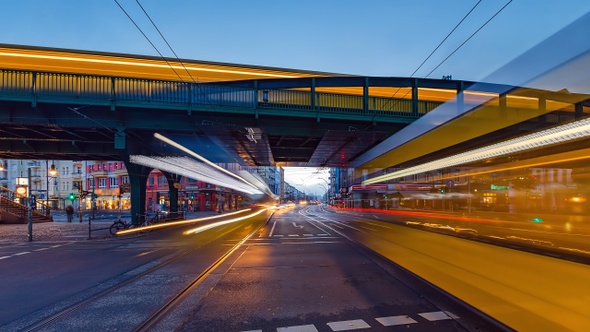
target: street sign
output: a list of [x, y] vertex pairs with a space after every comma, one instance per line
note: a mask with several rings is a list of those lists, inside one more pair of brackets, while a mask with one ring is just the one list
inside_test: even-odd
[[125, 183], [120, 186], [120, 194], [126, 193], [130, 192], [130, 183]]
[[454, 186], [454, 182], [453, 180], [449, 180], [446, 182], [446, 186], [449, 188], [453, 188]]

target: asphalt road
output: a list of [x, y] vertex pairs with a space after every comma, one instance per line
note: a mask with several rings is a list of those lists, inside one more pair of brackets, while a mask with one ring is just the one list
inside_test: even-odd
[[[280, 331], [284, 332], [368, 330], [373, 331], [387, 331], [399, 329], [418, 331], [491, 331], [499, 328], [457, 301], [450, 298], [396, 266], [349, 241], [345, 229], [356, 232], [333, 221], [348, 222], [352, 216], [315, 206], [288, 210], [278, 210], [269, 221], [270, 215], [232, 221], [233, 216], [222, 216], [223, 223], [214, 224], [219, 220], [206, 220], [152, 232], [88, 241], [42, 241], [3, 245], [0, 249], [0, 280], [0, 330], [15, 331], [26, 330], [32, 325], [98, 294], [106, 294], [78, 310], [39, 329], [43, 331], [131, 331], [194, 278], [210, 270], [191, 293], [151, 331]], [[157, 270], [150, 271], [181, 252], [189, 253]], [[184, 234], [185, 230], [207, 225], [193, 234]], [[219, 260], [231, 248], [237, 248], [225, 259]], [[249, 233], [254, 235], [241, 245], [237, 246]], [[130, 283], [119, 289], [111, 290], [114, 286]]]
[[[304, 216], [305, 208], [278, 210], [258, 235], [246, 243], [239, 254], [234, 255], [225, 268], [218, 271], [218, 279], [206, 296], [184, 304], [187, 318], [177, 330], [182, 331], [345, 331], [352, 330], [389, 331], [401, 328], [411, 331], [478, 331], [494, 330], [498, 327], [491, 325], [469, 312], [466, 308], [417, 282], [386, 262], [357, 246], [319, 222]], [[348, 218], [316, 206], [310, 208], [319, 213], [341, 218]]]

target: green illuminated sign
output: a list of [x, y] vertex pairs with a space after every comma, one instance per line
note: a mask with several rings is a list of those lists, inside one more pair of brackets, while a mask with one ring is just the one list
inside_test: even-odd
[[508, 186], [500, 186], [492, 184], [491, 183], [490, 189], [493, 190], [509, 190], [510, 187]]

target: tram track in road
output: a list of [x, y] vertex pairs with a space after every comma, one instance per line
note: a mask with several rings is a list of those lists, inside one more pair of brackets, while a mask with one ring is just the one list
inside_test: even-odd
[[[345, 233], [346, 228], [367, 234], [371, 234], [375, 236], [379, 236], [377, 230], [364, 228], [360, 229], [335, 219], [325, 216], [325, 211], [317, 212], [317, 208], [308, 207], [297, 212], [307, 219], [310, 224], [319, 224], [345, 239], [361, 254], [371, 260], [390, 275], [445, 312], [462, 313], [458, 315], [465, 319], [456, 319], [457, 323], [461, 325], [467, 330], [472, 330], [471, 322], [482, 322], [487, 328], [483, 330], [512, 331], [514, 330], [451, 294], [436, 286], [427, 280], [415, 274], [360, 242]], [[346, 216], [360, 221], [367, 222], [366, 218], [350, 215]], [[334, 224], [327, 226], [326, 221]], [[339, 229], [332, 227], [336, 225]]]
[[[222, 232], [214, 232], [215, 237], [207, 243], [221, 243], [216, 247], [224, 249], [214, 257], [210, 255], [212, 262], [198, 271], [186, 272], [181, 276], [171, 280], [169, 284], [164, 284], [156, 290], [152, 290], [153, 294], [147, 294], [141, 291], [146, 285], [165, 279], [161, 276], [173, 275], [170, 271], [181, 270], [182, 266], [199, 254], [199, 250], [204, 248], [205, 244], [198, 245], [155, 260], [142, 266], [115, 277], [97, 286], [94, 290], [86, 291], [84, 297], [66, 305], [62, 303], [40, 310], [48, 313], [42, 314], [36, 313], [2, 327], [10, 330], [29, 331], [64, 330], [77, 325], [86, 320], [84, 330], [108, 330], [110, 326], [120, 330], [139, 331], [145, 331], [150, 330], [217, 268], [234, 252], [240, 248], [248, 239], [258, 232], [265, 222], [256, 222], [257, 227], [238, 225], [229, 226]], [[225, 237], [251, 227], [245, 235], [230, 241], [236, 243], [228, 246]], [[119, 302], [136, 300], [138, 303], [125, 306]], [[125, 307], [126, 311], [116, 310], [121, 306]], [[138, 294], [138, 298], [129, 294]]]

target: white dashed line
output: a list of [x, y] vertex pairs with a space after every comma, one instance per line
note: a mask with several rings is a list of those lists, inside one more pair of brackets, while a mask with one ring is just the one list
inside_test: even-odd
[[418, 315], [430, 321], [434, 321], [450, 319], [455, 319], [459, 318], [459, 317], [449, 312], [443, 311], [439, 311], [437, 312], [419, 313]]
[[259, 330], [255, 330], [241, 331], [244, 332], [262, 332], [262, 331], [260, 328]]
[[360, 319], [356, 320], [353, 320], [327, 323], [327, 324], [332, 330], [333, 331], [343, 331], [372, 328], [371, 327], [371, 326], [367, 324], [364, 320]]
[[400, 315], [396, 316], [392, 316], [375, 318], [378, 322], [385, 326], [389, 326], [404, 325], [418, 323], [418, 322], [407, 315]]
[[314, 235], [312, 234], [303, 234], [303, 236], [307, 237], [311, 237]]
[[299, 234], [290, 234], [287, 236], [292, 237], [299, 237]]
[[26, 252], [22, 252], [14, 254], [13, 256], [18, 256], [32, 253], [27, 251]]
[[283, 235], [273, 235], [273, 237], [283, 237]]
[[277, 328], [277, 332], [319, 332], [313, 324], [308, 324], [310, 325], [301, 325], [297, 326], [283, 327]]
[[6, 259], [11, 257], [13, 256], [2, 256], [1, 255], [0, 260]]

